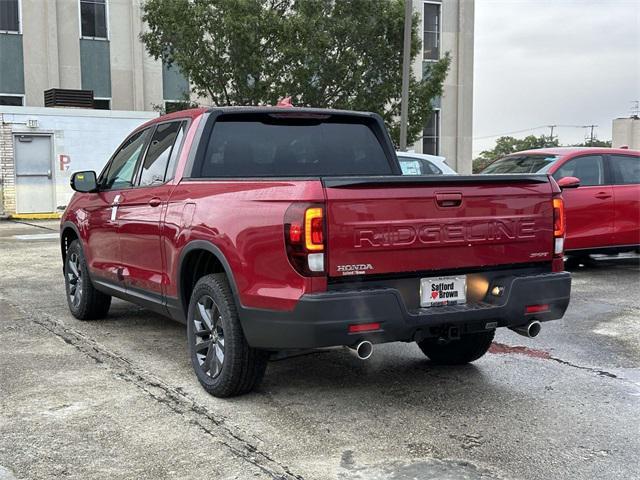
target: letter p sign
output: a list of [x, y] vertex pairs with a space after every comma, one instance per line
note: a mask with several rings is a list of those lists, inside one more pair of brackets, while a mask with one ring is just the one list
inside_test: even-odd
[[71, 160], [69, 156], [64, 154], [60, 154], [59, 157], [59, 165], [60, 171], [68, 171], [70, 166]]

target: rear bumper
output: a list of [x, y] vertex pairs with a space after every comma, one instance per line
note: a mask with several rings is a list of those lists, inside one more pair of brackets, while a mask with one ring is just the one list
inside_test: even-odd
[[[248, 342], [252, 347], [267, 349], [305, 349], [354, 344], [363, 339], [376, 343], [399, 341], [412, 341], [440, 335], [450, 327], [457, 327], [462, 334], [502, 327], [522, 326], [532, 320], [545, 321], [562, 318], [568, 306], [571, 287], [571, 277], [568, 271], [524, 276], [503, 277], [501, 283], [506, 289], [501, 297], [486, 296], [484, 301], [460, 305], [429, 308], [407, 309], [401, 293], [395, 288], [377, 288], [328, 292], [304, 295], [299, 301], [295, 309], [289, 312], [241, 308], [240, 315], [243, 329]], [[381, 329], [374, 332], [349, 334], [347, 329], [350, 324], [381, 322]], [[540, 304], [550, 305], [546, 312], [525, 315], [525, 306]]]

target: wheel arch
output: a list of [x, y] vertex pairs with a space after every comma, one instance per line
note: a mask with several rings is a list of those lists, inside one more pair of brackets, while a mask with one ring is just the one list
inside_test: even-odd
[[66, 255], [69, 245], [75, 240], [81, 240], [81, 236], [77, 227], [73, 222], [68, 221], [61, 224], [60, 242], [61, 252], [63, 263], [63, 267], [66, 259]]
[[230, 265], [222, 251], [216, 246], [209, 241], [201, 240], [194, 240], [186, 245], [181, 251], [178, 264], [177, 275], [177, 288], [178, 296], [177, 300], [179, 312], [182, 316], [182, 320], [186, 321], [188, 309], [191, 293], [197, 282], [202, 276], [214, 273], [225, 273], [231, 288], [236, 306], [240, 307], [237, 285]]

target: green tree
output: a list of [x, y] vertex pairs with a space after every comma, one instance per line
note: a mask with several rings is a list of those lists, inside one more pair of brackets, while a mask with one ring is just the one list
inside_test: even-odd
[[[147, 0], [143, 6], [143, 18], [149, 30], [141, 36], [150, 55], [169, 64], [176, 63], [190, 80], [194, 92], [218, 105], [246, 105], [275, 104], [281, 97], [292, 96], [294, 105], [374, 111], [383, 117], [396, 144], [399, 137], [399, 127], [404, 10], [404, 2], [400, 0]], [[421, 81], [411, 74], [410, 87], [408, 138], [413, 141], [419, 136], [432, 109], [431, 101], [440, 95], [451, 60], [448, 55], [431, 65]], [[413, 59], [420, 52], [419, 19], [416, 15], [413, 20], [411, 53]]]
[[494, 161], [509, 154], [520, 151], [548, 147], [555, 147], [559, 146], [558, 139], [543, 135], [540, 136], [530, 135], [522, 139], [509, 136], [504, 136], [497, 139], [495, 148], [481, 152], [477, 158], [473, 160], [473, 172], [478, 173]]
[[585, 142], [577, 144], [572, 145], [570, 146], [581, 147], [592, 147], [611, 148], [612, 146], [612, 141], [610, 140], [602, 140], [594, 139], [593, 141], [589, 140], [585, 140]]

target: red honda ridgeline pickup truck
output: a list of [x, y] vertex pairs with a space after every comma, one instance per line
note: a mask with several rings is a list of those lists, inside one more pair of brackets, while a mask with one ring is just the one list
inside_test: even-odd
[[434, 363], [459, 364], [477, 360], [488, 350], [497, 327], [508, 327], [532, 337], [540, 331], [540, 322], [561, 318], [569, 303], [571, 277], [563, 268], [564, 215], [560, 189], [549, 175], [404, 176], [380, 116], [370, 113], [299, 108], [231, 107], [183, 111], [160, 117], [139, 127], [124, 141], [99, 175], [89, 171], [74, 173], [70, 185], [76, 191], [61, 220], [61, 243], [68, 304], [73, 315], [81, 320], [105, 317], [113, 295], [187, 323], [188, 346], [197, 377], [207, 392], [222, 397], [247, 393], [261, 381], [271, 352], [339, 346], [351, 347], [360, 358], [369, 358], [374, 344], [394, 341], [415, 342]]

